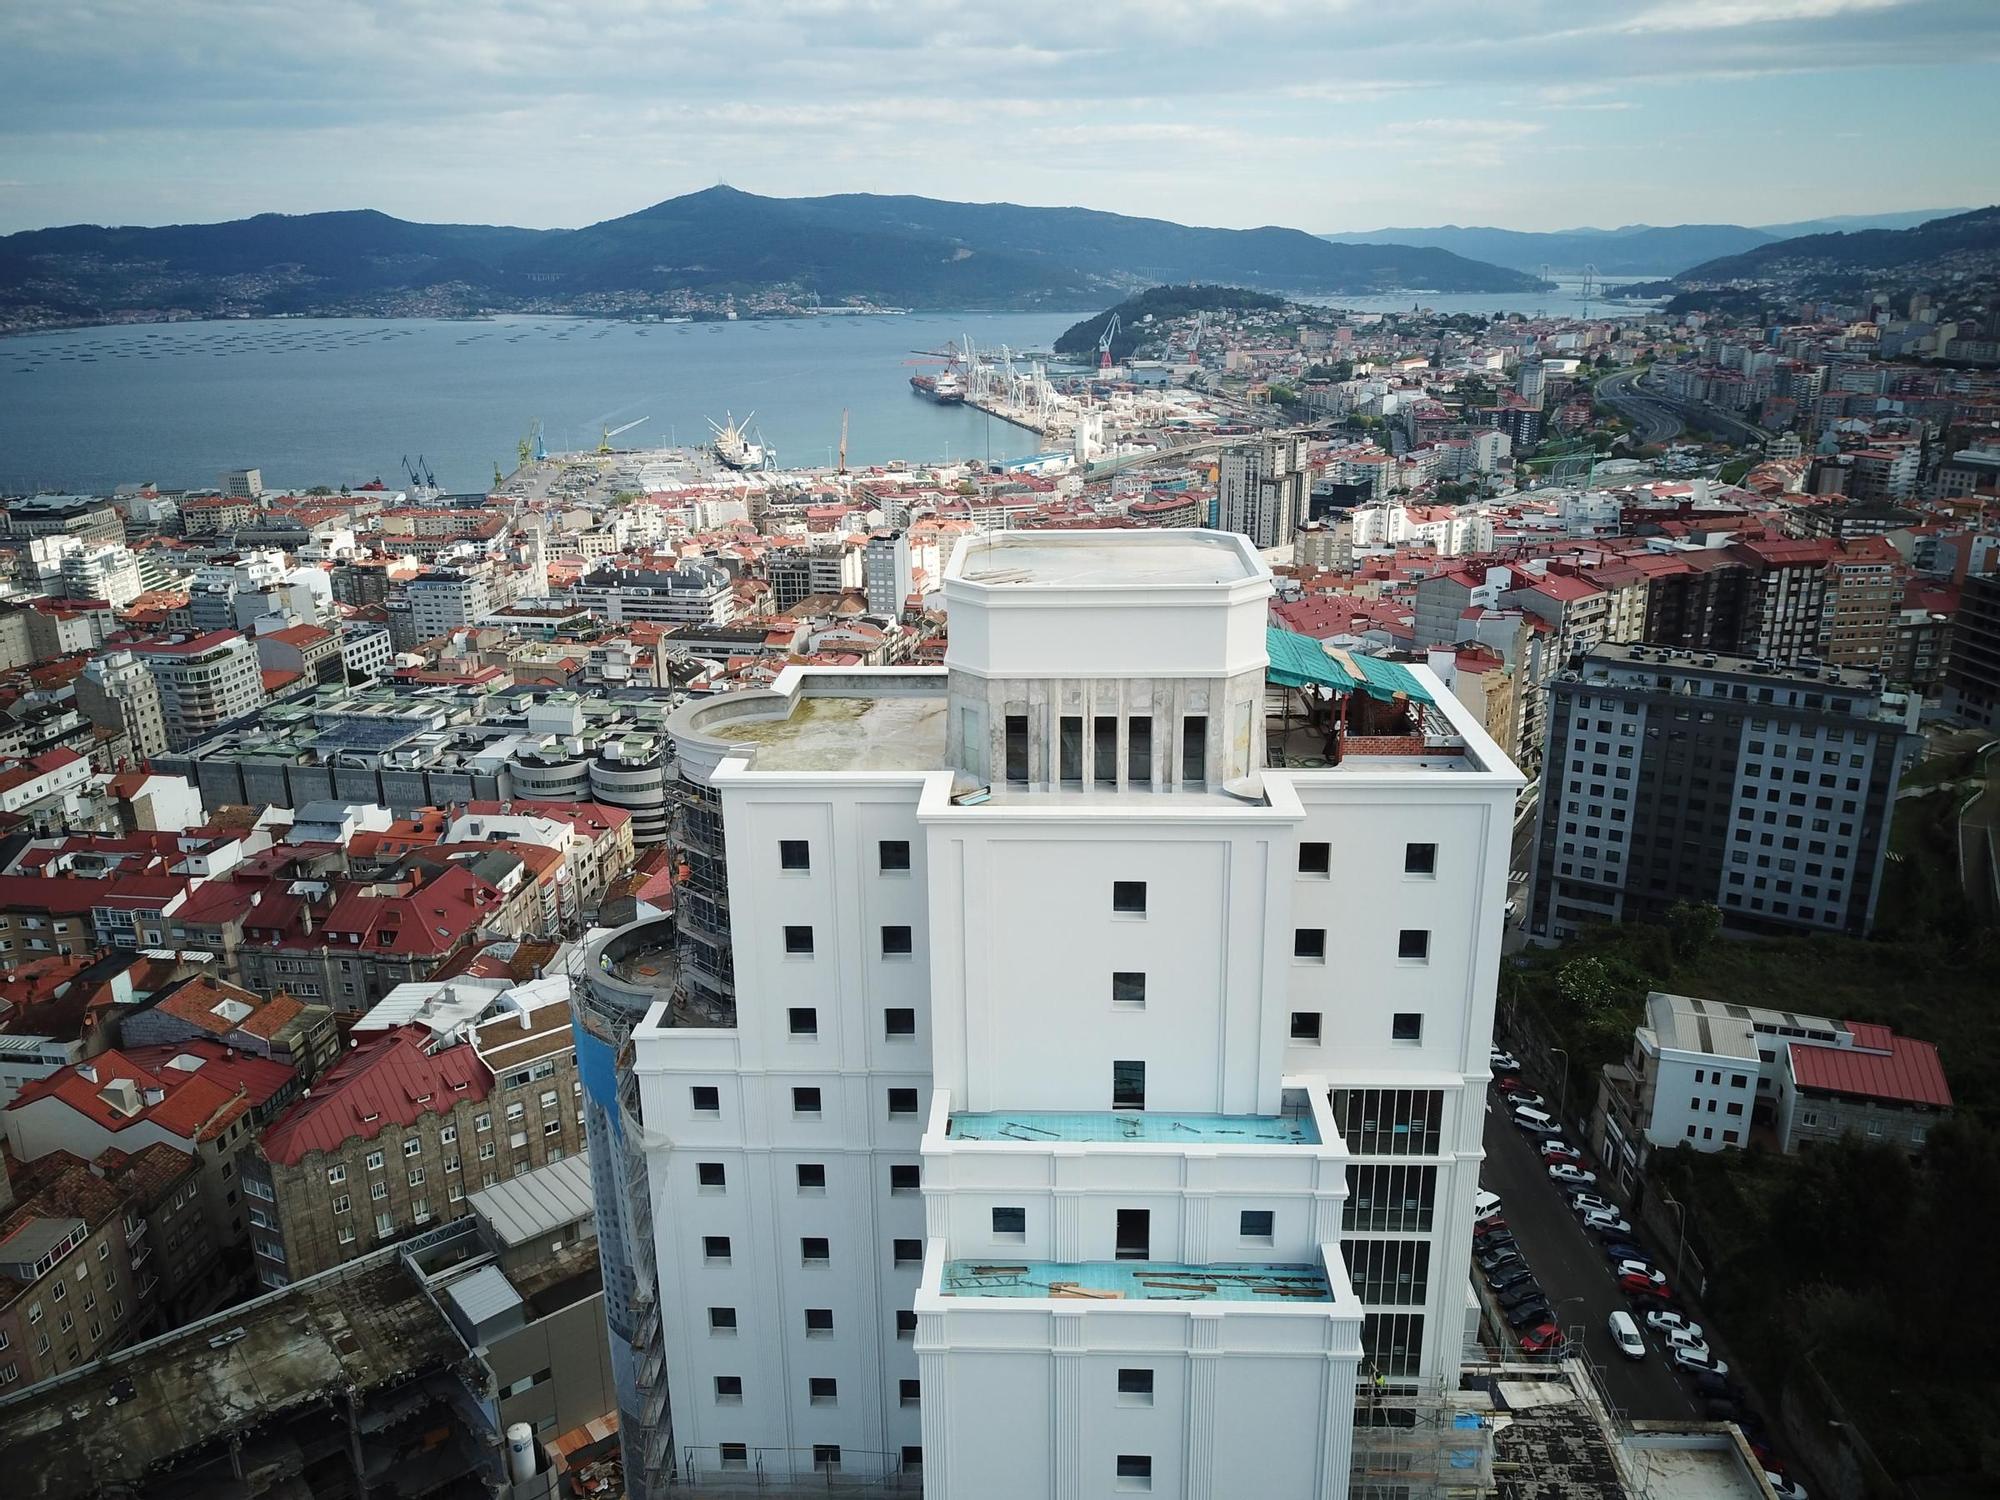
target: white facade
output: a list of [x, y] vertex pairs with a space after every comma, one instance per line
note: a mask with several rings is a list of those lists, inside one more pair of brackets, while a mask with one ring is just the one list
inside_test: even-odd
[[137, 559], [129, 549], [121, 545], [89, 545], [71, 551], [63, 558], [61, 566], [64, 593], [71, 598], [104, 599], [115, 608], [123, 608], [145, 590]]
[[162, 714], [170, 747], [189, 747], [224, 724], [256, 711], [265, 701], [256, 649], [244, 636], [231, 632], [216, 632], [184, 641], [158, 642], [134, 647], [134, 654], [153, 675], [159, 691]]
[[1353, 755], [1332, 771], [1267, 770], [1263, 726], [1269, 574], [1241, 536], [1162, 531], [1133, 535], [999, 533], [962, 544], [944, 581], [953, 625], [946, 671], [787, 671], [774, 689], [690, 704], [671, 721], [685, 777], [720, 794], [734, 966], [734, 1010], [658, 1004], [634, 1033], [675, 1451], [690, 1483], [742, 1468], [776, 1478], [921, 1472], [932, 1497], [1346, 1495], [1356, 1379], [1412, 1390], [1453, 1379], [1463, 1346], [1470, 1238], [1516, 770], [1434, 679], [1421, 755]]

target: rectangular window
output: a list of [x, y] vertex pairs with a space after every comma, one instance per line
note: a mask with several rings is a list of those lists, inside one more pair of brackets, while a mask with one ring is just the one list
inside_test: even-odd
[[885, 1010], [885, 1035], [890, 1038], [902, 1038], [913, 1037], [915, 1033], [915, 1012], [913, 1008], [901, 1007], [893, 1007]]
[[1435, 876], [1437, 848], [1436, 843], [1407, 843], [1405, 853], [1405, 874], [1417, 876]]
[[818, 1472], [834, 1473], [839, 1471], [841, 1466], [841, 1447], [836, 1444], [813, 1444], [813, 1469]]
[[805, 840], [788, 840], [779, 842], [781, 869], [787, 871], [808, 871], [810, 867], [809, 843]]
[[1145, 916], [1147, 909], [1147, 886], [1145, 881], [1122, 880], [1112, 882], [1112, 909], [1114, 913]]
[[697, 1167], [698, 1186], [702, 1189], [710, 1191], [722, 1191], [726, 1189], [726, 1168], [723, 1162], [698, 1162]]
[[1028, 718], [1024, 715], [1009, 714], [1004, 719], [1005, 778], [1009, 783], [1024, 784], [1028, 781], [1029, 745]]
[[1117, 1371], [1117, 1393], [1120, 1405], [1149, 1406], [1153, 1405], [1155, 1372], [1150, 1368], [1124, 1367]]
[[908, 873], [911, 868], [911, 848], [908, 840], [880, 840], [878, 847], [878, 865], [881, 873]]
[[345, 1165], [333, 1166], [327, 1170], [327, 1181], [329, 1185], [338, 1185], [346, 1180], [347, 1173]]
[[1149, 1492], [1152, 1487], [1152, 1461], [1150, 1456], [1143, 1455], [1121, 1454], [1116, 1457], [1115, 1465], [1116, 1487], [1123, 1492]]
[[1112, 975], [1112, 1002], [1115, 1008], [1139, 1010], [1144, 1008], [1146, 999], [1146, 975], [1139, 972], [1115, 971]]
[[1437, 1168], [1428, 1166], [1349, 1165], [1346, 1170], [1348, 1194], [1343, 1204], [1343, 1229], [1400, 1233], [1429, 1233], [1433, 1223]]
[[1144, 1110], [1145, 1105], [1145, 1080], [1146, 1066], [1143, 1060], [1115, 1060], [1112, 1065], [1112, 1109]]
[[719, 1466], [725, 1470], [746, 1470], [748, 1466], [748, 1448], [746, 1444], [738, 1442], [725, 1442], [718, 1444], [718, 1456]]
[[1326, 955], [1326, 931], [1322, 928], [1297, 928], [1294, 935], [1294, 959], [1311, 962], [1324, 962]]
[[1435, 1155], [1439, 1152], [1443, 1101], [1442, 1090], [1365, 1089], [1334, 1089], [1331, 1101], [1344, 1143], [1355, 1155]]
[[1002, 1206], [991, 1209], [992, 1232], [995, 1239], [1013, 1243], [1025, 1241], [1026, 1217], [1026, 1208], [1017, 1206]]
[[802, 1264], [808, 1266], [824, 1266], [830, 1262], [830, 1241], [824, 1237], [802, 1237], [800, 1243]]
[[913, 1088], [891, 1088], [887, 1092], [888, 1113], [890, 1117], [914, 1115], [918, 1112], [919, 1104], [918, 1090]]
[[[692, 1086], [690, 1090], [692, 1112], [698, 1117], [719, 1117], [719, 1089], [715, 1086]], [[488, 1117], [481, 1116], [483, 1122]]]
[[837, 1404], [837, 1380], [831, 1377], [810, 1377], [808, 1382], [809, 1390], [809, 1403], [813, 1405], [828, 1406]]
[[821, 1163], [801, 1163], [796, 1166], [796, 1180], [798, 1191], [807, 1194], [823, 1194], [826, 1190], [827, 1181], [825, 1165]]
[[892, 1256], [893, 1264], [899, 1267], [921, 1263], [923, 1255], [922, 1243], [919, 1239], [897, 1238], [892, 1241]]
[[912, 927], [905, 925], [886, 925], [881, 930], [882, 953], [885, 958], [908, 957], [913, 953]]
[[817, 1016], [815, 1008], [805, 1007], [793, 1007], [788, 1009], [788, 1021], [790, 1034], [795, 1037], [817, 1037]]
[[1290, 1036], [1293, 1041], [1316, 1044], [1322, 1040], [1322, 1014], [1318, 1011], [1293, 1011], [1290, 1020]]
[[719, 1307], [713, 1306], [708, 1309], [708, 1322], [712, 1335], [734, 1335], [737, 1330], [737, 1315], [735, 1307]]
[[1128, 780], [1132, 785], [1150, 785], [1152, 781], [1151, 767], [1152, 747], [1152, 721], [1150, 716], [1137, 715], [1127, 718]]
[[823, 1308], [806, 1308], [803, 1313], [805, 1329], [808, 1337], [830, 1337], [834, 1330], [833, 1313], [831, 1309]]
[[1119, 1209], [1116, 1213], [1115, 1258], [1122, 1260], [1150, 1260], [1150, 1211], [1143, 1209]]
[[1298, 871], [1301, 875], [1326, 876], [1330, 874], [1330, 842], [1304, 842], [1299, 845], [1298, 860]]
[[821, 1114], [821, 1090], [816, 1087], [795, 1087], [792, 1091], [794, 1116], [817, 1117]]
[[1423, 1019], [1421, 1013], [1394, 1013], [1392, 1023], [1392, 1039], [1396, 1041], [1421, 1042]]
[[1110, 716], [1098, 716], [1094, 722], [1094, 779], [1099, 785], [1115, 786], [1117, 781], [1117, 718]]
[[711, 1265], [728, 1265], [731, 1260], [731, 1242], [729, 1236], [704, 1236], [703, 1241], [704, 1263]]
[[895, 1337], [900, 1340], [913, 1340], [917, 1327], [915, 1310], [903, 1309], [897, 1311], [895, 1319]]
[[1064, 716], [1059, 721], [1059, 767], [1061, 780], [1068, 785], [1080, 785], [1083, 775], [1083, 719], [1079, 716]]
[[728, 1375], [719, 1375], [714, 1378], [714, 1393], [717, 1404], [741, 1404], [743, 1393], [742, 1380], [740, 1376]]
[[920, 1380], [911, 1378], [901, 1378], [899, 1382], [899, 1404], [904, 1407], [917, 1407], [921, 1404]]
[[814, 939], [813, 930], [810, 925], [785, 925], [784, 931], [785, 954], [795, 956], [811, 956], [814, 951]]
[[921, 1191], [920, 1167], [915, 1165], [899, 1164], [890, 1166], [889, 1171], [890, 1190], [892, 1194], [915, 1194]]
[[1271, 1244], [1274, 1238], [1274, 1212], [1267, 1210], [1246, 1210], [1239, 1213], [1239, 1233], [1242, 1238], [1262, 1244]]
[[1399, 932], [1398, 954], [1399, 960], [1413, 962], [1427, 962], [1429, 953], [1429, 931], [1420, 929], [1404, 929]]
[[1207, 716], [1184, 716], [1182, 725], [1180, 781], [1185, 785], [1200, 785], [1206, 783]]

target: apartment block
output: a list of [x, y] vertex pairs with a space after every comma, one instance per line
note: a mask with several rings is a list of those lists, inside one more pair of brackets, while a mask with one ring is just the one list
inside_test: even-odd
[[1550, 683], [1530, 927], [1539, 936], [1563, 938], [1587, 923], [1658, 919], [1675, 901], [1712, 902], [1730, 924], [1750, 930], [1866, 932], [1874, 919], [1896, 786], [1915, 744], [1913, 701], [1884, 691], [1879, 676], [1838, 667], [1782, 667], [1767, 661], [1616, 644], [1601, 647]]
[[231, 721], [253, 714], [265, 700], [256, 648], [241, 634], [225, 629], [202, 635], [136, 644], [132, 655], [151, 672], [157, 685], [168, 744], [172, 749], [186, 749]]

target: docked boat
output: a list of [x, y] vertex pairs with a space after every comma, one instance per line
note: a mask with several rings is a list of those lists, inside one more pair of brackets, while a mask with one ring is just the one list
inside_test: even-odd
[[738, 470], [751, 470], [765, 467], [767, 460], [766, 448], [760, 443], [750, 441], [748, 436], [749, 418], [742, 424], [736, 424], [730, 414], [726, 414], [725, 423], [720, 425], [708, 421], [714, 436], [711, 447], [716, 458], [726, 466]]
[[910, 385], [915, 393], [939, 404], [962, 404], [965, 399], [964, 384], [955, 369], [946, 369], [935, 374], [919, 373], [910, 377]]

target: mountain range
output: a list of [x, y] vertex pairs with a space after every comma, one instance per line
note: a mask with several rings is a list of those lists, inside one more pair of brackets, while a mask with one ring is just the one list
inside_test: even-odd
[[1943, 209], [1878, 215], [1859, 215], [1752, 227], [1732, 224], [1628, 225], [1613, 229], [1581, 228], [1550, 232], [1527, 232], [1488, 227], [1448, 225], [1426, 228], [1395, 228], [1322, 236], [1331, 242], [1349, 244], [1395, 243], [1441, 248], [1466, 257], [1533, 272], [1546, 265], [1555, 271], [1574, 272], [1592, 264], [1600, 274], [1665, 276], [1705, 261], [1737, 254], [1787, 238], [1837, 232], [1905, 229], [1964, 209]]
[[1903, 281], [1940, 279], [1960, 274], [1992, 276], [2000, 272], [2000, 206], [1991, 206], [1931, 220], [1915, 227], [1812, 234], [1773, 242], [1697, 264], [1671, 278], [1679, 286], [1762, 280], [1802, 290], [1837, 290], [1889, 276]]
[[617, 313], [657, 312], [693, 299], [757, 298], [940, 308], [1083, 308], [1144, 285], [1200, 280], [1310, 294], [1364, 294], [1420, 289], [1454, 293], [1533, 290], [1539, 278], [1436, 248], [1391, 244], [1345, 245], [1289, 228], [1216, 229], [1093, 211], [857, 194], [781, 200], [717, 186], [574, 231], [414, 223], [367, 210], [152, 228], [71, 226], [0, 236], [0, 328], [142, 316], [353, 312], [450, 314], [510, 308]]

